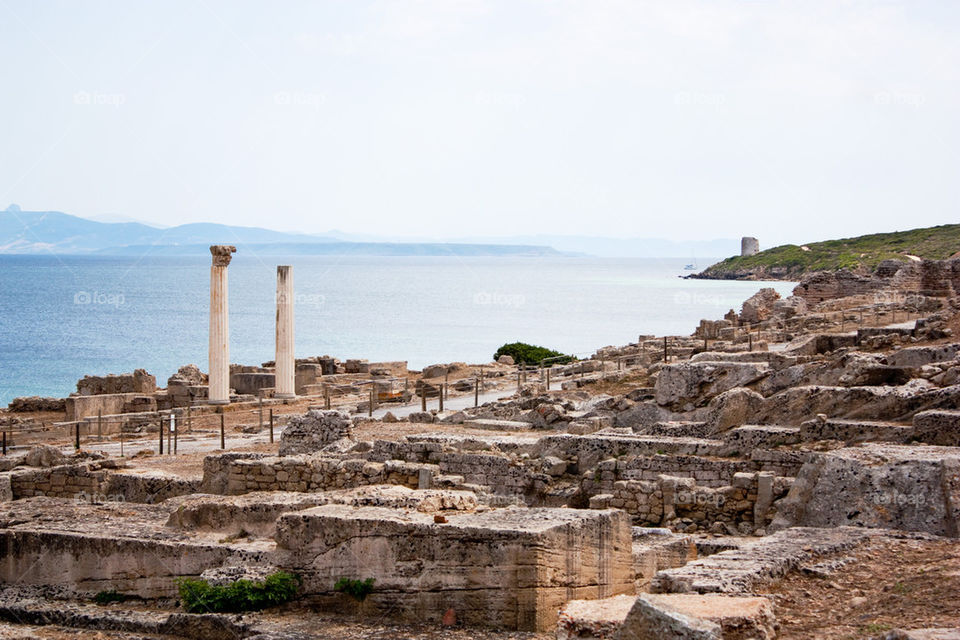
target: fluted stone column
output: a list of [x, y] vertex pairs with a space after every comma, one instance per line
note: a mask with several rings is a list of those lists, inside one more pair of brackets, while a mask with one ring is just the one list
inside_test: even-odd
[[227, 268], [237, 247], [226, 245], [212, 245], [210, 249], [212, 256], [210, 298], [209, 351], [208, 349], [209, 382], [208, 394], [210, 404], [229, 404], [229, 334], [228, 311], [228, 287]]
[[292, 266], [280, 265], [277, 269], [277, 292], [275, 374], [275, 398], [295, 398], [294, 321], [294, 292]]

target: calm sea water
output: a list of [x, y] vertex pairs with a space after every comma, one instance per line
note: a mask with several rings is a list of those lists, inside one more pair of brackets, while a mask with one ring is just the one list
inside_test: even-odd
[[[500, 344], [520, 340], [586, 356], [602, 345], [630, 343], [640, 334], [691, 334], [700, 318], [718, 318], [768, 283], [679, 280], [686, 259], [347, 257], [298, 257], [289, 259], [237, 254], [229, 268], [230, 297], [231, 361], [253, 365], [274, 358], [275, 264], [294, 264], [297, 357], [326, 355], [384, 360], [408, 360], [412, 368], [445, 361], [487, 361]], [[0, 406], [21, 395], [67, 395], [84, 374], [122, 373], [145, 367], [162, 384], [181, 365], [194, 362], [206, 371], [210, 258], [153, 258], [0, 256]], [[772, 283], [785, 296], [792, 283]]]

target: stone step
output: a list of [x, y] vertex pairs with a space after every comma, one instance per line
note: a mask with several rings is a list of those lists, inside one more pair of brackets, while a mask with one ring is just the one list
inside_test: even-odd
[[720, 640], [724, 638], [749, 638], [755, 640], [773, 640], [777, 635], [777, 626], [772, 604], [767, 598], [720, 595], [680, 594], [640, 594], [623, 621], [619, 637], [638, 640], [644, 638], [699, 640]]
[[723, 434], [723, 440], [730, 448], [744, 452], [748, 452], [758, 448], [765, 448], [798, 443], [800, 439], [800, 428], [763, 425], [743, 425], [743, 426], [732, 429]]
[[906, 443], [914, 436], [914, 426], [880, 421], [831, 419], [822, 420], [816, 419], [801, 423], [799, 436], [802, 441], [840, 440], [848, 443], [871, 442], [885, 442]]
[[707, 433], [707, 422], [685, 421], [670, 421], [668, 422], [658, 422], [649, 427], [645, 428], [643, 432], [647, 435], [651, 435], [681, 437], [704, 437]]
[[628, 614], [635, 603], [637, 597], [628, 594], [594, 600], [570, 600], [560, 612], [557, 631], [557, 640], [611, 640], [615, 638]]
[[823, 528], [797, 527], [782, 530], [736, 549], [722, 552], [689, 563], [683, 567], [657, 572], [650, 586], [655, 593], [707, 593], [750, 594], [755, 593], [813, 558], [853, 548], [877, 532], [853, 527]]
[[666, 528], [632, 527], [633, 542], [632, 549], [637, 578], [636, 578], [637, 591], [647, 591], [654, 575], [659, 571], [682, 566], [697, 558], [697, 548], [692, 537], [684, 534], [677, 534]]
[[954, 410], [931, 410], [917, 413], [913, 419], [914, 437], [917, 441], [934, 445], [960, 447], [960, 411]]
[[532, 424], [528, 422], [492, 419], [468, 419], [463, 422], [463, 426], [481, 429], [499, 431], [528, 431], [532, 429]]

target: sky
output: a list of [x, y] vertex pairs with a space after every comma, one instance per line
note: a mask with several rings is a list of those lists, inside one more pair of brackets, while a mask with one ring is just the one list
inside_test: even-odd
[[133, 2], [0, 0], [0, 209], [13, 202], [28, 210], [58, 210], [83, 216], [119, 215], [164, 225], [206, 221], [315, 233], [335, 229], [396, 237], [448, 237], [544, 234], [702, 239], [756, 235], [768, 246], [957, 222], [960, 178], [960, 2], [873, 0], [780, 1], [450, 0], [255, 2], [202, 0]]

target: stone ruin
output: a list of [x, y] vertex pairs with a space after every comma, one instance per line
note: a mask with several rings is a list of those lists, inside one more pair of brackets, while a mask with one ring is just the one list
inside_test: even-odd
[[[863, 299], [800, 302], [760, 292], [711, 336], [640, 337], [635, 344], [600, 349], [588, 362], [554, 367], [555, 387], [537, 379], [475, 408], [411, 413], [389, 421], [405, 435], [387, 435], [384, 422], [339, 411], [312, 410], [290, 419], [276, 453], [241, 451], [207, 455], [200, 476], [188, 479], [135, 467], [137, 463], [88, 455], [66, 457], [38, 450], [0, 460], [0, 493], [9, 509], [0, 522], [0, 578], [10, 587], [0, 611], [111, 628], [110, 614], [83, 603], [91, 594], [110, 589], [158, 603], [171, 598], [177, 578], [202, 576], [216, 582], [286, 570], [301, 576], [300, 605], [310, 611], [344, 612], [355, 605], [334, 587], [339, 578], [375, 579], [363, 611], [391, 623], [446, 624], [555, 634], [558, 639], [776, 638], [783, 629], [775, 588], [792, 575], [839, 576], [857, 554], [875, 540], [957, 541], [960, 537], [960, 345], [951, 338], [960, 310], [952, 298], [931, 300], [923, 316], [904, 327], [884, 303], [875, 310], [887, 320], [870, 327], [850, 323], [849, 314]], [[284, 638], [268, 612], [252, 618], [201, 618], [229, 628], [233, 637]], [[172, 613], [161, 609], [149, 622], [143, 612], [126, 614], [127, 625], [144, 633], [162, 623], [184, 637], [201, 637]], [[69, 605], [50, 606], [29, 596], [69, 585]], [[897, 638], [948, 638], [917, 621]], [[444, 375], [443, 365], [431, 370], [433, 384]]]
[[281, 438], [279, 452], [280, 456], [317, 452], [330, 445], [346, 440], [348, 444], [352, 444], [352, 423], [349, 415], [345, 412], [333, 410], [312, 410], [301, 416], [296, 416], [289, 420]]

